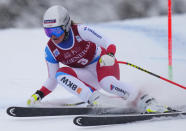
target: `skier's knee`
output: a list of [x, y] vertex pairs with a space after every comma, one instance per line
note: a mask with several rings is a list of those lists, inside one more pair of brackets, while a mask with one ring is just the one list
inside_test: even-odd
[[77, 78], [77, 74], [76, 73], [72, 68], [68, 67], [61, 67], [63, 68], [59, 68], [56, 74], [56, 78], [60, 75], [71, 75]]
[[104, 78], [100, 83], [101, 84], [103, 89], [108, 92], [116, 95], [128, 100], [129, 101], [133, 101], [136, 97], [138, 93], [139, 92], [137, 88], [135, 88], [132, 86], [128, 84], [122, 82], [113, 77], [109, 76], [111, 77]]

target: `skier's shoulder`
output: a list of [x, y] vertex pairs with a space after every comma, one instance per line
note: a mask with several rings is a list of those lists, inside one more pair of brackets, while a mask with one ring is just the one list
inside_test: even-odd
[[77, 29], [80, 31], [89, 32], [93, 32], [91, 33], [95, 32], [95, 28], [90, 25], [84, 24], [77, 24]]
[[86, 41], [88, 38], [95, 37], [99, 39], [102, 39], [102, 35], [96, 31], [96, 30], [93, 26], [85, 24], [78, 24], [77, 27], [78, 33], [79, 31], [80, 37], [81, 35], [83, 39], [84, 38]]

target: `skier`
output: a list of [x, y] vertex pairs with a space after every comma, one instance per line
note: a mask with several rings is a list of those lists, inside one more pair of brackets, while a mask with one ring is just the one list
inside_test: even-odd
[[[43, 86], [33, 94], [27, 102], [27, 106], [32, 106], [39, 102], [56, 88], [57, 84], [59, 84], [73, 94], [77, 96], [84, 101], [94, 106], [99, 106], [103, 105], [107, 103], [113, 99], [104, 95], [99, 91], [101, 88], [110, 93], [118, 96], [133, 103], [135, 103], [135, 107], [141, 112], [148, 112], [146, 113], [155, 112], [165, 112], [169, 111], [167, 107], [162, 105], [158, 104], [156, 100], [148, 95], [139, 93], [140, 91], [120, 81], [120, 77], [119, 66], [115, 57], [116, 47], [113, 42], [110, 41], [102, 35], [96, 31], [89, 27], [82, 24], [75, 24], [71, 19], [67, 11], [64, 7], [56, 5], [49, 8], [45, 13], [43, 19], [43, 26], [46, 34], [50, 39], [47, 44], [45, 49], [46, 57], [45, 57], [48, 69], [48, 78]], [[61, 63], [66, 66], [61, 67], [60, 68], [59, 63]]]

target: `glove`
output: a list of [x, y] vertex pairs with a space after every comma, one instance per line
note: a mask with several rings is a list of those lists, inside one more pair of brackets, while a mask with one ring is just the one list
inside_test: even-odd
[[113, 54], [112, 53], [108, 53], [110, 54], [103, 55], [100, 57], [99, 62], [101, 67], [104, 66], [113, 66], [115, 63], [115, 58]]
[[28, 106], [32, 106], [36, 104], [40, 103], [41, 100], [44, 96], [43, 92], [38, 90], [37, 89], [36, 93], [35, 93], [28, 99], [27, 104]]
[[114, 55], [116, 51], [116, 46], [114, 44], [110, 44], [107, 48], [106, 50], [107, 54], [102, 56], [101, 57], [99, 60], [100, 65], [101, 67], [104, 66], [113, 66], [115, 63], [115, 59]]

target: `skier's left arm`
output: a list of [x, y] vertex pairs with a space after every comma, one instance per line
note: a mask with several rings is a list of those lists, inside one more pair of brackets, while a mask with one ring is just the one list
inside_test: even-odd
[[93, 29], [87, 26], [82, 25], [78, 25], [78, 31], [80, 35], [81, 38], [86, 41], [90, 41], [94, 43], [98, 46], [106, 49], [106, 50], [108, 54], [111, 53], [113, 55], [115, 55], [116, 51], [116, 47], [113, 43], [115, 42], [113, 42], [100, 33], [99, 33]]
[[94, 30], [91, 28], [87, 26], [79, 25], [78, 27], [78, 31], [82, 39], [84, 39], [86, 41], [90, 41], [96, 44], [96, 45], [106, 49], [107, 54], [102, 56], [101, 57], [99, 60], [101, 66], [110, 66], [114, 65], [115, 61], [115, 56], [114, 58], [116, 51], [116, 47], [113, 43], [113, 42], [108, 39], [104, 36], [99, 33], [98, 33]]

